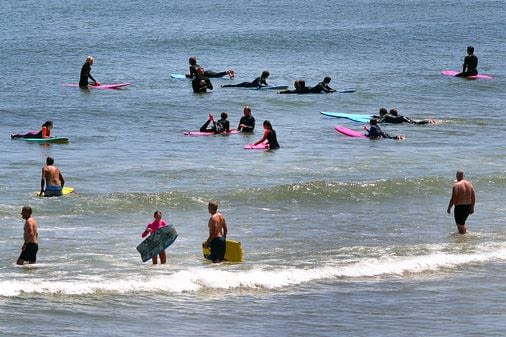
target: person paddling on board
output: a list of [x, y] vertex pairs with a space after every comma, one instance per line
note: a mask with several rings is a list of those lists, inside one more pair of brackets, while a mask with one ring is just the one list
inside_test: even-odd
[[330, 87], [329, 84], [331, 82], [331, 78], [330, 76], [326, 76], [323, 80], [323, 81], [319, 83], [315, 86], [310, 89], [308, 93], [314, 93], [318, 94], [322, 92], [329, 93], [335, 92], [336, 90]]
[[18, 265], [23, 265], [26, 260], [31, 264], [36, 264], [36, 256], [38, 249], [38, 227], [36, 219], [32, 215], [32, 208], [29, 206], [23, 206], [21, 213], [22, 218], [25, 220], [24, 229], [24, 235], [23, 233], [24, 242], [21, 253], [16, 263]]
[[254, 131], [255, 123], [255, 119], [251, 114], [251, 109], [249, 106], [245, 106], [243, 110], [244, 117], [241, 117], [238, 127], [236, 129], [242, 132], [249, 133]]
[[[230, 79], [234, 78], [235, 74], [235, 72], [231, 69], [227, 71], [217, 72], [206, 70], [204, 72], [204, 76], [205, 76], [209, 78], [220, 78], [226, 75], [229, 75]], [[197, 60], [196, 57], [190, 57], [189, 60], [189, 65], [190, 63], [189, 69], [190, 73], [185, 75], [188, 78], [193, 78], [197, 76], [197, 69], [201, 66], [197, 64]]]
[[208, 77], [205, 76], [205, 72], [204, 68], [200, 67], [198, 67], [196, 72], [196, 76], [192, 81], [192, 86], [194, 93], [204, 93], [208, 91], [206, 90], [213, 90], [213, 86], [211, 82]]
[[99, 86], [100, 84], [101, 83], [97, 82], [91, 74], [91, 66], [92, 66], [94, 62], [94, 58], [91, 56], [87, 56], [86, 60], [81, 69], [79, 85], [79, 87], [84, 88], [88, 88], [89, 82], [88, 84], [88, 79], [89, 77], [93, 81], [92, 85], [95, 86]]
[[269, 145], [269, 149], [272, 150], [281, 148], [277, 140], [276, 132], [273, 128], [269, 120], [265, 120], [263, 123], [264, 132], [262, 138], [252, 145], [257, 145], [266, 141]]
[[474, 54], [474, 47], [468, 45], [467, 50], [467, 54], [468, 54], [464, 59], [463, 68], [462, 72], [454, 76], [460, 77], [463, 77], [474, 76], [478, 75], [477, 67], [478, 63], [478, 59]]
[[[221, 119], [216, 122], [213, 115], [209, 113], [209, 117], [208, 119], [201, 127], [199, 131], [201, 132], [218, 134], [226, 132], [230, 132], [230, 124], [228, 120], [227, 121], [228, 116], [227, 112], [222, 112], [221, 115]], [[212, 127], [208, 129], [209, 124], [211, 124], [212, 123]]]
[[[145, 230], [141, 235], [142, 238], [145, 238], [148, 234], [151, 235], [155, 234], [160, 228], [167, 226], [167, 223], [162, 219], [162, 215], [161, 211], [158, 210], [154, 212], [154, 221], [148, 224]], [[166, 253], [164, 249], [163, 251], [158, 254], [160, 261], [161, 265], [166, 263]], [[154, 264], [158, 264], [158, 259], [156, 254], [152, 258], [152, 263]]]
[[242, 82], [238, 84], [224, 85], [221, 86], [223, 87], [241, 87], [258, 88], [266, 86], [268, 86], [266, 79], [270, 76], [270, 72], [268, 70], [264, 70], [261, 75], [261, 76], [256, 78], [251, 82]]
[[211, 253], [205, 257], [214, 263], [218, 263], [224, 260], [225, 253], [226, 249], [226, 236], [228, 232], [227, 224], [223, 215], [218, 212], [218, 205], [217, 201], [210, 201], [208, 204], [208, 211], [211, 215], [211, 216], [208, 222], [209, 236], [207, 240], [203, 244], [203, 248], [209, 248], [211, 251]]
[[473, 185], [468, 181], [464, 179], [464, 171], [460, 170], [456, 173], [457, 182], [453, 185], [451, 198], [446, 212], [451, 215], [451, 209], [454, 205], [454, 216], [456, 225], [460, 234], [466, 234], [467, 230], [466, 221], [469, 215], [474, 213], [474, 209], [476, 200], [475, 191]]
[[53, 128], [53, 122], [51, 121], [46, 121], [42, 126], [40, 131], [36, 132], [35, 131], [29, 132], [25, 134], [11, 134], [11, 139], [25, 138], [34, 139], [32, 138], [41, 139], [50, 138], [51, 129]]
[[294, 85], [295, 89], [293, 90], [286, 90], [280, 91], [277, 93], [282, 94], [306, 94], [310, 93], [311, 88], [307, 87], [304, 80], [300, 80], [300, 79], [294, 81]]
[[42, 167], [41, 184], [41, 188], [39, 196], [51, 197], [56, 196], [61, 196], [63, 187], [65, 183], [64, 179], [59, 169], [54, 164], [54, 159], [51, 157], [47, 157], [46, 161], [46, 165]]
[[420, 125], [425, 124], [436, 124], [436, 121], [431, 119], [429, 120], [414, 120], [408, 117], [401, 115], [399, 115], [397, 109], [391, 109], [389, 113], [386, 108], [380, 108], [379, 112], [379, 116], [373, 116], [374, 118], [378, 118], [378, 123], [390, 123], [394, 124], [407, 123]]
[[377, 119], [373, 118], [370, 121], [370, 126], [369, 128], [365, 127], [363, 128], [368, 132], [365, 136], [371, 139], [376, 139], [385, 138], [392, 139], [401, 140], [405, 139], [405, 136], [401, 135], [395, 136], [391, 136], [384, 132], [382, 130], [377, 124], [378, 123]]

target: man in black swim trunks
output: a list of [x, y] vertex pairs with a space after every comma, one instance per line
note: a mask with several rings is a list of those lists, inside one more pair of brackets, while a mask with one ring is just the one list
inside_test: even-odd
[[457, 182], [453, 185], [451, 198], [447, 209], [447, 213], [451, 215], [451, 210], [452, 206], [455, 206], [454, 212], [454, 216], [457, 227], [460, 234], [466, 234], [467, 230], [466, 221], [469, 215], [474, 213], [474, 208], [476, 199], [475, 192], [473, 185], [468, 181], [464, 179], [464, 171], [460, 170], [456, 173]]
[[210, 248], [211, 254], [205, 257], [210, 260], [214, 263], [220, 262], [224, 260], [226, 249], [226, 236], [228, 232], [227, 224], [223, 215], [218, 212], [218, 205], [217, 201], [210, 201], [208, 204], [208, 210], [211, 215], [211, 217], [208, 222], [209, 235], [208, 239], [204, 242], [203, 246], [206, 248]]
[[204, 68], [200, 67], [198, 68], [197, 69], [197, 73], [196, 78], [192, 80], [192, 86], [194, 93], [204, 93], [208, 91], [206, 90], [213, 90], [213, 86], [210, 80], [204, 74]]
[[462, 72], [454, 76], [461, 77], [475, 76], [478, 74], [477, 67], [478, 63], [478, 59], [474, 54], [474, 47], [468, 45], [467, 50], [467, 54], [468, 54], [464, 59], [463, 68]]
[[93, 81], [93, 85], [100, 85], [93, 77], [91, 74], [91, 66], [94, 62], [94, 58], [91, 56], [87, 56], [86, 60], [81, 69], [79, 85], [79, 87], [84, 88], [88, 88], [88, 79], [89, 77]]
[[25, 220], [24, 229], [24, 243], [22, 247], [22, 251], [17, 261], [17, 265], [23, 265], [26, 260], [31, 264], [36, 264], [36, 256], [38, 249], [38, 228], [36, 220], [32, 216], [32, 208], [29, 206], [23, 206], [21, 213], [22, 218]]

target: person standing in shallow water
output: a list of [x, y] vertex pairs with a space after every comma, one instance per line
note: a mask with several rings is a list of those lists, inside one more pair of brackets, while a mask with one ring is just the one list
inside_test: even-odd
[[453, 185], [451, 198], [446, 212], [450, 215], [452, 206], [455, 206], [454, 211], [454, 216], [456, 225], [460, 234], [466, 234], [467, 230], [466, 221], [469, 215], [474, 213], [474, 208], [476, 199], [474, 187], [470, 182], [464, 179], [464, 171], [460, 170], [456, 173], [457, 182]]
[[210, 260], [214, 263], [222, 262], [224, 259], [226, 248], [226, 236], [228, 232], [227, 224], [223, 215], [218, 212], [218, 203], [215, 201], [210, 201], [208, 204], [208, 210], [211, 215], [211, 217], [208, 222], [209, 236], [207, 240], [203, 243], [204, 248], [210, 248], [211, 253], [205, 257]]
[[[154, 221], [148, 224], [145, 230], [141, 235], [142, 238], [145, 238], [148, 234], [150, 235], [154, 235], [159, 229], [164, 227], [168, 224], [162, 219], [162, 215], [161, 211], [155, 211], [154, 214]], [[160, 258], [160, 263], [165, 265], [166, 261], [166, 253], [164, 249], [163, 251], [159, 253], [158, 257]], [[157, 255], [152, 256], [152, 261], [153, 265], [158, 263]]]
[[249, 133], [254, 131], [255, 123], [255, 119], [252, 115], [251, 113], [251, 109], [249, 106], [245, 106], [243, 110], [244, 117], [241, 117], [238, 127], [236, 129], [242, 132], [249, 132]]
[[31, 264], [36, 264], [36, 255], [38, 251], [38, 226], [36, 220], [32, 216], [32, 208], [29, 206], [25, 206], [22, 208], [21, 215], [25, 221], [24, 228], [24, 235], [23, 233], [24, 242], [21, 253], [16, 263], [18, 265], [23, 265], [26, 260]]

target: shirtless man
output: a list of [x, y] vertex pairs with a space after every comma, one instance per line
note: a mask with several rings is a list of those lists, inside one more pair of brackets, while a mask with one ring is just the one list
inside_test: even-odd
[[450, 215], [452, 206], [455, 206], [454, 212], [454, 216], [457, 227], [460, 234], [465, 234], [467, 230], [466, 225], [466, 220], [469, 215], [474, 213], [475, 199], [475, 191], [473, 185], [468, 181], [464, 179], [464, 171], [460, 170], [456, 173], [457, 182], [453, 186], [452, 190], [452, 194], [447, 211]]
[[60, 171], [54, 164], [54, 159], [51, 157], [47, 157], [46, 164], [42, 169], [41, 185], [41, 189], [39, 195], [47, 197], [58, 196], [62, 196], [62, 189], [65, 182], [63, 177]]
[[223, 261], [225, 253], [226, 247], [226, 236], [228, 231], [227, 226], [225, 219], [221, 213], [217, 212], [218, 208], [218, 203], [215, 201], [210, 201], [208, 205], [208, 210], [211, 215], [208, 224], [209, 232], [209, 236], [204, 245], [205, 248], [210, 248], [211, 252], [206, 258], [216, 263]]
[[25, 206], [22, 208], [21, 215], [25, 221], [24, 228], [24, 243], [22, 247], [22, 251], [17, 261], [17, 265], [23, 265], [26, 260], [31, 264], [36, 264], [36, 254], [38, 250], [38, 231], [37, 224], [36, 220], [32, 216], [32, 208], [29, 206]]

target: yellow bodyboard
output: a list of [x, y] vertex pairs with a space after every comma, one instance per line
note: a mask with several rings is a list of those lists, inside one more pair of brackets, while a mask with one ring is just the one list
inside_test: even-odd
[[[64, 186], [62, 190], [62, 194], [65, 195], [69, 194], [73, 192], [74, 192], [74, 188], [72, 187], [70, 187]], [[37, 196], [41, 196], [41, 193], [39, 192], [37, 192]]]
[[[243, 251], [242, 247], [241, 242], [230, 240], [226, 240], [225, 260], [225, 261], [232, 262], [243, 262]], [[205, 257], [211, 253], [210, 249], [202, 247], [202, 249], [204, 257]]]

